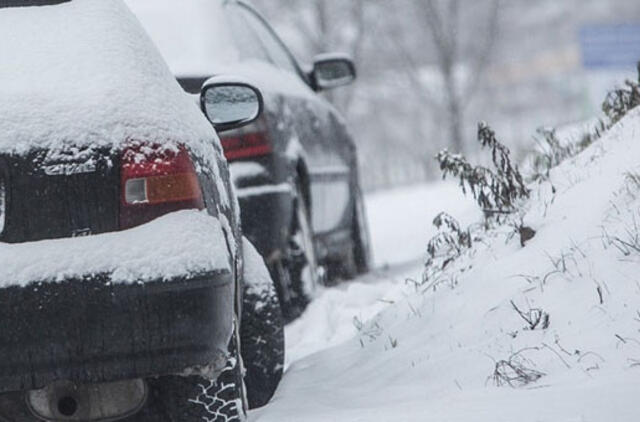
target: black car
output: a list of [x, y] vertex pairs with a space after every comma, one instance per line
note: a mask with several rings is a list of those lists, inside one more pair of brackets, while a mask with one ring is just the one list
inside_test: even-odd
[[309, 71], [304, 70], [262, 16], [245, 1], [190, 0], [177, 3], [164, 0], [128, 0], [129, 5], [149, 31], [185, 90], [194, 93], [199, 92], [204, 81], [213, 75], [236, 74], [252, 80], [265, 96], [265, 113], [257, 122], [243, 129], [222, 133], [221, 138], [240, 202], [243, 230], [265, 258], [272, 274], [278, 281], [279, 292], [285, 313], [291, 319], [304, 307], [317, 282], [338, 277], [350, 278], [368, 270], [370, 263], [369, 241], [357, 168], [356, 147], [342, 117], [319, 92], [351, 83], [356, 77], [354, 65], [348, 57], [338, 54], [318, 56]]
[[[240, 421], [249, 406], [261, 406], [271, 397], [281, 377], [284, 351], [282, 320], [273, 283], [259, 254], [241, 235], [237, 203], [217, 135], [191, 97], [185, 94], [133, 15], [120, 0], [0, 0], [0, 139], [0, 420], [9, 422], [62, 421]], [[260, 91], [236, 78], [216, 79], [204, 84], [201, 105], [216, 129], [235, 129], [256, 119], [263, 108]]]

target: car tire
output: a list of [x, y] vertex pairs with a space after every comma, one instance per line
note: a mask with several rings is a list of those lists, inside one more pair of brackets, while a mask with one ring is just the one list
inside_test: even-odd
[[[118, 420], [122, 422], [200, 422], [204, 420], [212, 422], [246, 422], [247, 401], [243, 382], [241, 361], [238, 348], [239, 334], [234, 334], [230, 342], [229, 353], [225, 370], [214, 381], [200, 376], [164, 376], [146, 379], [147, 395], [142, 408], [133, 415]], [[32, 415], [27, 405], [24, 393], [19, 392], [0, 395], [0, 421], [23, 422], [37, 422], [41, 420]]]
[[235, 329], [229, 347], [229, 357], [224, 371], [214, 380], [207, 379], [200, 376], [167, 376], [148, 380], [149, 394], [146, 405], [141, 412], [126, 420], [126, 422], [199, 422], [204, 420], [212, 422], [245, 422], [248, 408], [243, 378], [243, 370], [239, 350], [239, 335]]
[[279, 300], [272, 280], [261, 257], [251, 244], [245, 240], [244, 251], [245, 256], [244, 273], [244, 288], [241, 331], [241, 350], [246, 372], [244, 377], [247, 393], [249, 408], [254, 409], [266, 405], [273, 396], [282, 377], [284, 366], [285, 349], [284, 324]]
[[275, 262], [272, 268], [272, 273], [277, 282], [277, 289], [285, 322], [290, 322], [301, 316], [313, 297], [320, 281], [320, 268], [318, 264], [311, 222], [311, 214], [301, 185], [296, 183], [294, 211], [288, 244], [288, 250], [283, 259]]

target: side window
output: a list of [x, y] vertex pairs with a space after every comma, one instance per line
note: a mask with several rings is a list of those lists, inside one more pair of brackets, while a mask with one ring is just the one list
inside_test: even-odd
[[270, 28], [266, 25], [264, 21], [260, 18], [251, 10], [243, 6], [237, 6], [242, 15], [249, 26], [255, 33], [266, 50], [272, 62], [278, 67], [297, 75], [298, 69], [290, 54], [286, 48]]
[[271, 61], [266, 50], [254, 31], [248, 26], [241, 9], [236, 6], [230, 6], [226, 8], [226, 14], [229, 19], [230, 26], [232, 34], [242, 60], [257, 60], [267, 62]]

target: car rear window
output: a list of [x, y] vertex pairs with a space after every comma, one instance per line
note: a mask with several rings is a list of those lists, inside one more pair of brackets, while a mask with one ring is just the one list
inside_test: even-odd
[[0, 8], [19, 7], [42, 6], [49, 6], [61, 4], [70, 2], [72, 0], [0, 0]]

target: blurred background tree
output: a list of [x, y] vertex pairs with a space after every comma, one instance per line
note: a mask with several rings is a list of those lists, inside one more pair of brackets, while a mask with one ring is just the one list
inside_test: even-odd
[[[419, 21], [417, 27], [426, 33], [422, 37], [431, 39], [435, 53], [435, 62], [442, 84], [443, 104], [437, 104], [438, 108], [445, 111], [439, 114], [444, 116], [448, 124], [449, 130], [448, 136], [451, 149], [459, 153], [464, 153], [466, 149], [466, 139], [464, 139], [464, 112], [478, 89], [494, 48], [498, 31], [499, 0], [494, 0], [485, 4], [478, 2], [471, 4], [457, 0], [414, 0], [414, 7]], [[419, 77], [415, 77], [415, 82], [422, 92], [429, 92], [429, 87]], [[412, 75], [420, 70], [411, 65]], [[407, 51], [408, 61], [412, 64], [411, 52]]]
[[392, 0], [253, 0], [254, 4], [264, 13], [303, 64], [311, 63], [313, 56], [322, 52], [339, 51], [351, 54], [359, 67], [359, 81], [353, 87], [330, 92], [327, 97], [345, 113], [357, 140], [362, 161], [367, 163], [362, 172], [365, 189], [372, 190], [433, 179], [438, 175], [435, 154], [443, 147], [463, 152], [471, 158], [477, 153], [475, 131], [478, 120], [488, 120], [519, 160], [526, 154], [538, 126], [563, 126], [596, 116], [606, 88], [634, 75], [635, 68], [601, 71], [590, 69], [584, 65], [579, 33], [586, 25], [640, 22], [640, 2], [634, 0]]

